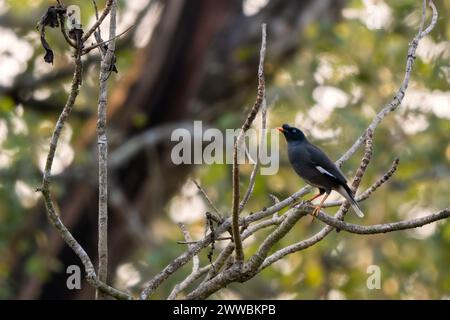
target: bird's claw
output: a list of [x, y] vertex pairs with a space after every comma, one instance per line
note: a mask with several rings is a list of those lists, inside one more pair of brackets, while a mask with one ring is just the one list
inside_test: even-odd
[[312, 217], [312, 219], [310, 223], [314, 222], [315, 218], [319, 213], [321, 209], [321, 207], [319, 206], [315, 206], [313, 212], [311, 213]]

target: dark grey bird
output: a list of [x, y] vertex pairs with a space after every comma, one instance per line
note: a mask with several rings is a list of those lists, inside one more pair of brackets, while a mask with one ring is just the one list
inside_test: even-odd
[[358, 216], [362, 218], [364, 215], [354, 198], [353, 194], [347, 183], [345, 176], [329, 157], [320, 149], [309, 142], [304, 134], [300, 129], [285, 124], [277, 129], [284, 134], [288, 145], [288, 157], [291, 164], [297, 174], [306, 182], [312, 186], [317, 187], [320, 193], [308, 201], [311, 201], [325, 194], [320, 203], [314, 210], [313, 215], [317, 215], [320, 211], [324, 202], [333, 189], [343, 196], [351, 205]]

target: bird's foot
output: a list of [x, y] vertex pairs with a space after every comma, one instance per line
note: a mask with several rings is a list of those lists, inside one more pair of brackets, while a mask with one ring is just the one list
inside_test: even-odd
[[314, 222], [315, 218], [319, 213], [321, 209], [321, 206], [316, 206], [314, 209], [313, 213], [312, 211], [312, 218], [310, 223]]

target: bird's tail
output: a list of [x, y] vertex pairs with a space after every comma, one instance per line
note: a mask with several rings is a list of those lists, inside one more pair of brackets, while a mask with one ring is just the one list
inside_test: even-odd
[[350, 203], [353, 209], [357, 215], [361, 218], [365, 217], [364, 216], [364, 214], [358, 204], [355, 200], [350, 189], [349, 190], [348, 186], [341, 186], [337, 191]]

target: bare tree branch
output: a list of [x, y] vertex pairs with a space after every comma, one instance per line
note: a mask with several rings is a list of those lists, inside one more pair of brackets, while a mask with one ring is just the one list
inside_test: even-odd
[[81, 40], [82, 40], [83, 44], [95, 31], [99, 27], [110, 12], [111, 11], [114, 0], [107, 0], [107, 2], [105, 8], [100, 16], [96, 21], [92, 27], [86, 32], [84, 34]]
[[240, 196], [238, 155], [240, 154], [240, 149], [242, 145], [245, 133], [250, 127], [263, 103], [265, 95], [264, 62], [266, 47], [266, 25], [262, 24], [262, 38], [260, 54], [260, 59], [258, 71], [258, 92], [256, 100], [242, 127], [240, 132], [237, 138], [233, 149], [232, 190], [233, 195], [232, 206], [232, 226], [233, 240], [235, 244], [236, 260], [238, 264], [242, 264], [244, 260], [244, 254], [240, 237], [239, 224], [239, 208]]
[[199, 286], [187, 296], [187, 299], [203, 299], [232, 282], [237, 281], [241, 282], [246, 281], [265, 268], [289, 254], [303, 250], [315, 244], [324, 238], [329, 232], [335, 228], [339, 228], [348, 232], [360, 234], [376, 234], [415, 228], [446, 218], [450, 217], [450, 208], [445, 209], [433, 214], [423, 217], [405, 221], [369, 226], [361, 226], [345, 222], [321, 212], [319, 213], [318, 218], [329, 225], [310, 238], [293, 245], [284, 248], [265, 258], [273, 243], [278, 242], [292, 227], [301, 217], [308, 213], [312, 213], [313, 208], [305, 205], [304, 201], [301, 206], [290, 210], [291, 212], [281, 224], [261, 245], [257, 252], [242, 269], [232, 268], [226, 270], [215, 277]]
[[218, 216], [216, 216], [211, 213], [212, 218], [218, 223], [222, 223], [223, 221], [223, 216], [211, 200], [204, 189], [203, 189], [197, 181], [193, 180], [192, 180], [195, 185], [205, 200], [217, 215]]
[[[109, 45], [105, 55], [102, 58], [100, 69], [99, 84], [98, 116], [97, 127], [98, 160], [99, 174], [99, 195], [98, 218], [98, 258], [99, 256], [98, 274], [99, 280], [106, 283], [108, 274], [108, 152], [107, 129], [107, 106], [108, 86], [107, 82], [111, 71], [115, 49], [116, 19], [117, 2], [113, 0], [111, 4], [109, 37], [113, 39]], [[97, 299], [104, 299], [105, 297], [98, 289], [96, 295]]]
[[97, 41], [97, 43], [85, 48], [83, 48], [82, 53], [82, 55], [84, 55], [88, 53], [94, 49], [100, 47], [109, 43], [119, 38], [123, 35], [130, 31], [134, 26], [135, 25], [132, 25], [120, 33], [111, 38], [107, 40], [106, 40]]
[[131, 299], [131, 296], [107, 285], [97, 278], [94, 267], [89, 257], [85, 251], [65, 226], [55, 208], [50, 190], [50, 181], [52, 165], [60, 135], [65, 123], [69, 116], [76, 98], [78, 94], [80, 86], [81, 69], [79, 56], [76, 57], [76, 65], [72, 83], [71, 91], [66, 104], [58, 120], [50, 142], [50, 149], [48, 154], [43, 176], [42, 186], [38, 189], [43, 195], [49, 221], [58, 232], [66, 243], [80, 259], [84, 266], [87, 279], [90, 284], [117, 299]]
[[[389, 170], [379, 179], [374, 183], [365, 191], [355, 198], [356, 201], [359, 202], [363, 201], [369, 198], [373, 192], [375, 192], [377, 189], [391, 178], [397, 169], [399, 162], [399, 158], [395, 158]], [[323, 205], [323, 208], [338, 206], [344, 203], [345, 201], [340, 200], [338, 201], [332, 201], [328, 202]]]
[[[97, 29], [94, 32], [94, 36], [97, 43], [97, 44], [103, 42], [103, 38], [102, 40], [100, 25], [99, 25]], [[95, 14], [96, 20], [97, 22], [99, 19], [99, 15], [98, 8], [96, 0], [92, 0]], [[106, 54], [106, 50], [104, 46], [100, 46], [99, 48], [100, 56], [102, 57]]]
[[227, 220], [215, 229], [213, 237], [209, 234], [199, 241], [188, 250], [176, 258], [170, 263], [162, 270], [149, 281], [145, 284], [143, 289], [140, 295], [140, 299], [147, 300], [152, 293], [168, 278], [175, 272], [184, 265], [188, 262], [201, 250], [206, 247], [211, 243], [212, 239], [218, 237], [227, 230], [231, 227], [231, 219], [227, 219]]
[[[416, 55], [416, 50], [421, 39], [429, 33], [430, 33], [437, 23], [438, 12], [432, 0], [429, 1], [429, 5], [432, 9], [432, 21], [425, 31], [422, 31], [426, 20], [426, 0], [423, 0], [421, 20], [419, 27], [419, 31], [409, 45], [406, 64], [406, 68], [403, 82], [392, 100], [382, 108], [382, 109], [376, 116], [371, 123], [368, 128], [373, 132], [384, 118], [390, 113], [396, 110], [401, 103], [406, 93], [409, 83], [413, 65]], [[341, 164], [350, 158], [364, 141], [364, 133], [355, 142], [352, 146], [336, 163]]]
[[[173, 290], [172, 291], [168, 297], [168, 300], [172, 300], [176, 299], [177, 295], [182, 291], [190, 284], [198, 278], [200, 274], [200, 263], [198, 255], [193, 256], [193, 265], [191, 274], [184, 280], [180, 283], [174, 286]], [[192, 242], [192, 239], [187, 229], [184, 224], [180, 223], [178, 224], [184, 236], [185, 240], [187, 243]], [[187, 245], [190, 247], [193, 245]]]
[[259, 145], [258, 151], [258, 155], [250, 176], [249, 184], [246, 192], [239, 206], [239, 214], [243, 210], [245, 206], [248, 202], [253, 192], [256, 180], [257, 173], [260, 167], [261, 160], [262, 156], [262, 148], [265, 144], [266, 134], [267, 112], [267, 106], [265, 94], [265, 90], [262, 104], [261, 109], [261, 129]]
[[[76, 48], [77, 48], [76, 44], [70, 39], [67, 33], [65, 23], [66, 25], [66, 22], [65, 15], [59, 15], [60, 25], [60, 29], [66, 41], [71, 47]], [[60, 3], [59, 4], [60, 6], [64, 6]]]
[[[231, 241], [222, 251], [219, 256], [213, 264], [199, 269], [197, 273], [189, 275], [188, 277], [183, 280], [184, 289], [188, 287], [193, 282], [199, 278], [207, 272], [208, 272], [207, 276], [202, 283], [202, 285], [206, 282], [211, 279], [216, 275], [217, 271], [221, 269], [229, 259], [234, 249], [234, 245]], [[259, 223], [247, 229], [241, 236], [243, 240], [249, 237], [249, 236], [262, 229], [274, 225], [278, 225], [284, 220], [285, 216], [280, 217], [273, 217], [273, 218]]]
[[58, 119], [50, 141], [50, 146], [44, 170], [42, 184], [38, 189], [43, 195], [48, 218], [51, 224], [58, 232], [67, 245], [69, 246], [80, 259], [85, 269], [87, 281], [95, 288], [109, 295], [118, 299], [133, 299], [130, 295], [109, 286], [97, 277], [93, 264], [86, 252], [77, 241], [63, 223], [59, 215], [56, 211], [50, 190], [51, 179], [51, 171], [59, 139], [64, 126], [70, 115], [79, 92], [81, 84], [82, 72], [82, 62], [79, 48], [77, 47], [75, 51], [75, 70], [73, 76], [70, 92], [65, 105]]
[[334, 218], [322, 212], [319, 212], [318, 219], [324, 222], [330, 226], [344, 230], [350, 233], [365, 235], [370, 234], [385, 233], [395, 231], [417, 228], [430, 223], [443, 219], [450, 217], [450, 208], [446, 208], [436, 213], [432, 214], [422, 217], [409, 220], [375, 225], [367, 226], [363, 226], [342, 221]]
[[[219, 256], [213, 264], [213, 268], [210, 268], [208, 274], [205, 278], [202, 284], [207, 281], [213, 278], [220, 270], [225, 264], [228, 260], [234, 249], [234, 245], [231, 241], [222, 251]], [[251, 226], [244, 231], [241, 235], [242, 240], [244, 240], [258, 231], [265, 228], [273, 226], [277, 226], [281, 224], [286, 217], [285, 215], [279, 217], [275, 215], [270, 219], [264, 220]]]
[[363, 234], [373, 234], [390, 232], [415, 228], [420, 227], [433, 222], [447, 218], [450, 216], [450, 208], [447, 208], [436, 213], [426, 216], [410, 220], [383, 224], [368, 226], [361, 226], [349, 223], [339, 220], [321, 212], [318, 216], [319, 219], [328, 224], [327, 227], [323, 228], [320, 232], [307, 239], [277, 251], [267, 258], [265, 260], [260, 269], [261, 270], [269, 266], [275, 262], [281, 259], [285, 256], [308, 248], [320, 241], [329, 233], [328, 230], [335, 227], [352, 233]]

